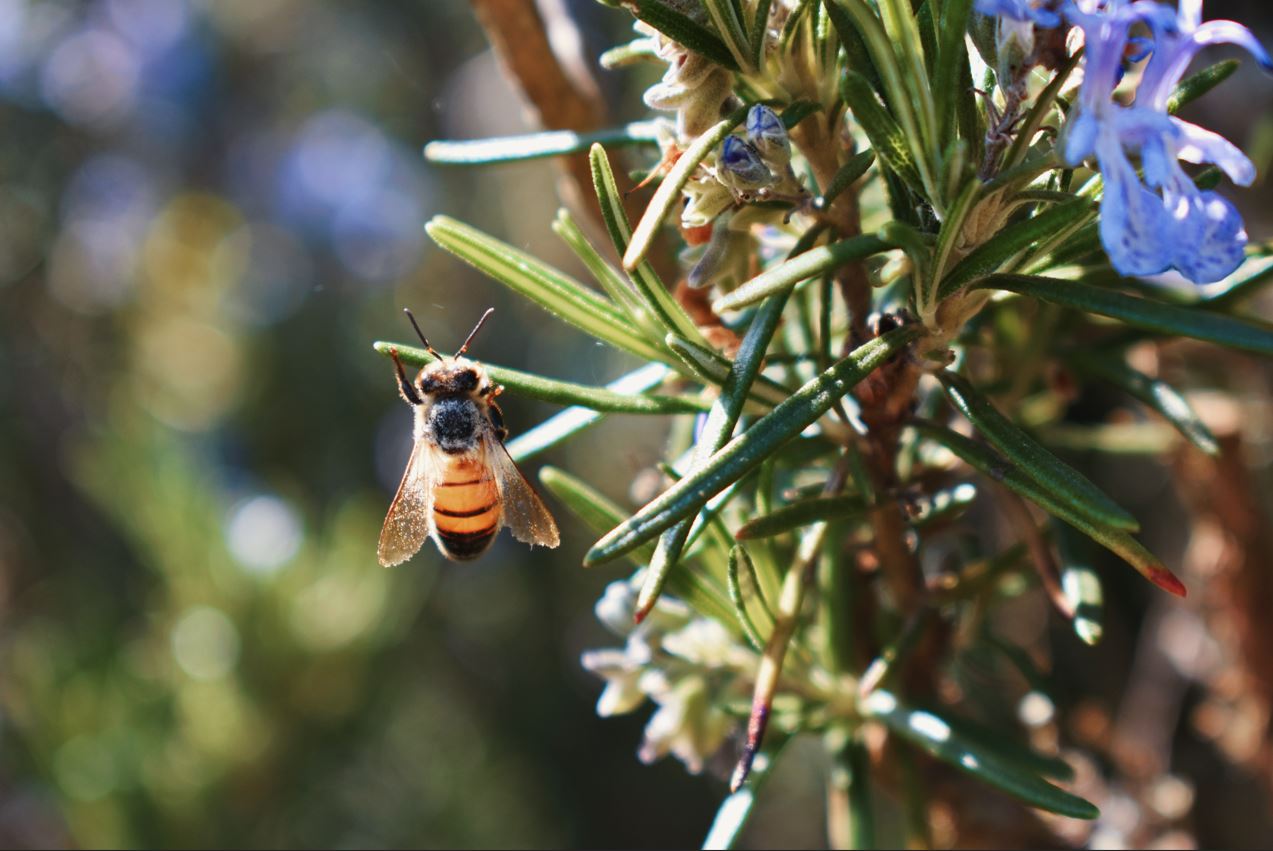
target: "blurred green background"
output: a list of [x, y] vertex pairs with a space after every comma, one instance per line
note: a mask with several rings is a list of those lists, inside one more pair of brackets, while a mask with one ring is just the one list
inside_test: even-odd
[[[558, 204], [550, 162], [472, 171], [430, 169], [418, 153], [425, 140], [523, 132], [531, 125], [462, 0], [350, 4], [291, 0], [0, 0], [0, 846], [686, 845], [699, 842], [725, 786], [719, 778], [689, 778], [675, 762], [644, 767], [635, 759], [643, 715], [602, 722], [592, 712], [599, 685], [578, 668], [579, 651], [608, 641], [591, 608], [613, 571], [578, 567], [589, 537], [560, 510], [562, 549], [532, 552], [503, 535], [486, 559], [463, 567], [445, 563], [429, 544], [411, 563], [387, 572], [374, 559], [378, 529], [407, 455], [411, 420], [373, 339], [411, 339], [400, 308], [412, 306], [438, 348], [453, 349], [487, 305], [498, 310], [472, 351], [477, 357], [567, 379], [601, 383], [634, 366], [526, 305], [431, 245], [420, 225], [439, 211], [472, 223], [569, 270], [575, 265], [548, 228]], [[662, 424], [621, 416], [547, 457], [618, 497], [659, 452]], [[754, 841], [822, 842], [821, 767], [815, 759], [787, 764]], [[1248, 68], [1197, 117], [1252, 150], [1263, 171], [1273, 145], [1269, 127], [1251, 123], [1273, 100], [1273, 89]], [[588, 60], [629, 32], [629, 18], [591, 2], [552, 1], [579, 23]], [[641, 73], [600, 77], [615, 122], [640, 116]], [[1112, 695], [1132, 651], [1115, 633], [1109, 653], [1074, 660], [1076, 670], [1101, 659]], [[514, 435], [554, 412], [538, 402], [510, 397], [503, 408]], [[1254, 235], [1268, 235], [1267, 194], [1233, 192]], [[1209, 17], [1228, 11], [1258, 28], [1270, 18], [1262, 4], [1211, 4]], [[1134, 624], [1145, 606], [1135, 589], [1127, 619]], [[1232, 111], [1242, 95], [1263, 108]]]

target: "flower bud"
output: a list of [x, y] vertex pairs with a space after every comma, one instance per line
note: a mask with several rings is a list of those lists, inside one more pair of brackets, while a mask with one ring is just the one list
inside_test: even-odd
[[629, 581], [621, 580], [608, 583], [602, 596], [595, 605], [594, 610], [597, 619], [613, 633], [620, 636], [625, 636], [632, 632], [634, 625], [634, 616], [637, 593]]
[[790, 162], [791, 148], [787, 130], [780, 117], [769, 107], [757, 103], [749, 110], [746, 121], [746, 131], [748, 139], [771, 170], [775, 172], [782, 172]]
[[759, 151], [748, 141], [740, 137], [731, 135], [724, 140], [719, 160], [718, 176], [728, 186], [740, 193], [749, 193], [771, 185], [774, 181], [774, 176], [761, 157]]
[[639, 707], [646, 697], [640, 685], [643, 671], [639, 663], [631, 658], [625, 651], [614, 649], [586, 651], [581, 657], [581, 664], [588, 671], [604, 679], [606, 684], [596, 706], [598, 717], [609, 717], [628, 713]]
[[719, 707], [714, 705], [704, 680], [696, 676], [684, 679], [670, 692], [654, 697], [660, 705], [647, 724], [644, 739], [638, 755], [642, 762], [649, 764], [669, 753], [678, 758], [691, 774], [701, 773], [705, 761], [721, 748], [734, 725], [733, 720]]
[[1004, 17], [999, 19], [996, 34], [996, 53], [998, 61], [997, 71], [999, 80], [1005, 85], [1022, 77], [1034, 65], [1035, 31], [1034, 24], [1027, 20], [1021, 21]]

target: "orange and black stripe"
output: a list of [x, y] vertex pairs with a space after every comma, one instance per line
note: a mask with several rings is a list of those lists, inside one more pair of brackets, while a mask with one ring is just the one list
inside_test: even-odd
[[498, 488], [489, 468], [482, 464], [469, 460], [448, 462], [434, 493], [433, 518], [438, 540], [445, 555], [456, 560], [470, 560], [478, 557], [489, 547], [498, 530], [501, 514]]

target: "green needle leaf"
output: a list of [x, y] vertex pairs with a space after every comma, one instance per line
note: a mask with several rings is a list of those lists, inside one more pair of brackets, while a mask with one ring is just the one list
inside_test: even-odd
[[1237, 59], [1228, 59], [1217, 63], [1184, 79], [1170, 95], [1167, 102], [1167, 113], [1174, 115], [1185, 105], [1207, 93], [1232, 75], [1241, 64]]
[[629, 280], [603, 258], [591, 244], [566, 209], [561, 209], [552, 226], [553, 230], [588, 268], [594, 278], [611, 299], [622, 308], [648, 339], [659, 340], [666, 332], [662, 326], [653, 316], [633, 287]]
[[758, 792], [772, 772], [773, 765], [783, 748], [790, 739], [782, 736], [773, 735], [753, 763], [751, 773], [745, 783], [736, 791], [727, 796], [721, 804], [701, 848], [707, 851], [726, 851], [733, 848], [752, 813]]
[[[506, 446], [513, 459], [519, 462], [560, 443], [601, 420], [606, 414], [587, 407], [574, 406], [566, 409], [510, 441]], [[651, 363], [623, 376], [607, 385], [606, 390], [625, 395], [636, 394], [656, 387], [673, 373], [663, 364]]]
[[731, 52], [722, 39], [710, 30], [677, 10], [663, 0], [624, 0], [623, 5], [638, 18], [676, 42], [733, 71], [739, 70]]
[[[705, 382], [723, 387], [727, 381], [731, 370], [731, 362], [715, 350], [696, 345], [676, 335], [669, 334], [665, 340], [666, 345], [687, 365], [687, 372], [691, 372]], [[790, 394], [789, 389], [764, 375], [758, 375], [751, 389], [751, 397], [767, 407], [772, 407], [784, 401]]]
[[928, 198], [928, 193], [905, 131], [880, 103], [866, 78], [855, 71], [848, 70], [841, 76], [840, 89], [841, 95], [851, 110], [855, 119], [862, 128], [874, 149], [892, 171], [896, 173], [921, 197]]
[[757, 466], [769, 455], [816, 421], [874, 369], [914, 340], [920, 330], [913, 326], [905, 326], [868, 342], [799, 389], [789, 398], [728, 443], [703, 466], [674, 485], [600, 540], [585, 557], [585, 565], [595, 565], [622, 555], [694, 513], [710, 498]]
[[752, 63], [754, 67], [759, 68], [763, 66], [765, 57], [764, 52], [765, 38], [768, 28], [768, 22], [772, 0], [758, 0], [751, 25], [750, 44], [752, 56]]
[[1095, 204], [1091, 199], [1077, 198], [1072, 201], [1054, 206], [1027, 219], [1004, 228], [991, 240], [978, 247], [955, 266], [940, 284], [939, 295], [943, 298], [953, 294], [966, 284], [980, 277], [999, 270], [1015, 256], [1037, 242], [1053, 237], [1063, 228], [1073, 226], [1079, 218], [1095, 212]]
[[1137, 327], [1164, 334], [1189, 337], [1265, 355], [1273, 355], [1273, 327], [1245, 322], [1212, 312], [1172, 305], [1132, 296], [1083, 283], [1039, 276], [1013, 275], [991, 275], [975, 282], [975, 288], [1005, 290], [1063, 306], [1116, 319]]
[[892, 246], [874, 235], [862, 235], [812, 249], [798, 256], [780, 263], [743, 284], [732, 292], [713, 301], [713, 310], [719, 314], [753, 304], [780, 292], [790, 290], [803, 281], [831, 271], [838, 267], [887, 250]]
[[[723, 384], [719, 398], [713, 405], [698, 437], [690, 467], [690, 474], [700, 469], [712, 455], [724, 445], [734, 430], [760, 370], [773, 334], [780, 320], [787, 298], [785, 294], [771, 299], [758, 310], [742, 341], [736, 357]], [[690, 532], [691, 520], [687, 518], [674, 525], [661, 536], [636, 605], [636, 617], [639, 623], [654, 605], [669, 574], [676, 565]]]
[[952, 82], [958, 79], [961, 67], [967, 64], [965, 35], [973, 0], [946, 0], [940, 4], [940, 37], [936, 72], [933, 76], [935, 84], [934, 97], [936, 104], [939, 139], [950, 139], [954, 124], [955, 106], [961, 94], [960, 87]]
[[[581, 406], [594, 411], [613, 413], [658, 414], [695, 413], [709, 410], [711, 403], [699, 397], [679, 396], [638, 395], [615, 391], [608, 388], [550, 379], [482, 361], [483, 365], [494, 381], [512, 392], [525, 395], [555, 404]], [[404, 364], [423, 366], [435, 360], [427, 351], [415, 347], [379, 341], [374, 344], [375, 351], [387, 356], [391, 349], [396, 349]], [[668, 369], [659, 363], [656, 371], [665, 377], [668, 373]]]
[[998, 411], [989, 400], [980, 395], [967, 380], [946, 369], [937, 374], [950, 400], [988, 442], [1057, 499], [1093, 522], [1131, 531], [1140, 529], [1136, 519], [1078, 471], [1063, 462]]
[[885, 724], [891, 731], [935, 757], [1035, 807], [1073, 818], [1096, 819], [1100, 811], [1089, 802], [1057, 787], [1040, 777], [1028, 763], [1023, 764], [1007, 758], [1001, 751], [992, 750], [964, 735], [945, 719], [930, 711], [911, 708], [886, 691], [876, 691], [865, 700], [862, 707], [865, 714]]
[[468, 166], [522, 161], [578, 153], [586, 150], [595, 144], [614, 146], [657, 144], [656, 122], [643, 121], [616, 128], [586, 133], [579, 133], [567, 130], [548, 131], [531, 134], [466, 141], [439, 140], [425, 144], [424, 155], [426, 160], [434, 164]]
[[753, 70], [751, 62], [751, 45], [749, 36], [739, 15], [740, 10], [733, 0], [701, 0], [718, 33], [722, 35], [724, 41], [735, 61], [736, 65], [748, 72]]
[[[651, 264], [643, 261], [629, 271], [631, 282], [652, 317], [662, 328], [661, 338], [665, 333], [676, 333], [703, 345], [707, 345], [698, 328], [668, 291]], [[599, 144], [590, 150], [590, 163], [594, 186], [604, 222], [619, 255], [623, 257], [629, 248], [632, 232], [626, 213], [606, 152]]]
[[1124, 530], [1092, 522], [1088, 517], [1075, 511], [1068, 505], [1058, 500], [1034, 479], [987, 447], [944, 427], [918, 423], [913, 426], [919, 434], [944, 446], [967, 463], [1085, 534], [1123, 559], [1152, 583], [1177, 596], [1186, 596], [1185, 586], [1155, 557]]
[[746, 522], [735, 533], [735, 539], [742, 540], [770, 537], [782, 534], [797, 528], [817, 522], [854, 518], [865, 515], [870, 508], [861, 497], [852, 495], [842, 496], [821, 496], [796, 501], [774, 511]]
[[[727, 568], [728, 592], [738, 623], [751, 646], [759, 653], [764, 651], [765, 640], [757, 630], [747, 610], [747, 596], [742, 587], [739, 577], [739, 561], [749, 562], [747, 554], [739, 545], [730, 549]], [[749, 569], [754, 577], [754, 566]]]
[[[549, 466], [541, 468], [539, 477], [545, 488], [564, 504], [590, 529], [597, 532], [610, 528], [624, 517], [622, 510], [618, 505], [583, 481], [562, 470]], [[682, 571], [684, 578], [669, 582], [669, 591], [685, 602], [700, 615], [717, 620], [737, 635], [739, 631], [735, 624], [732, 606], [724, 593], [704, 577], [690, 571]], [[634, 551], [627, 556], [636, 565], [643, 566], [654, 550], [651, 545]]]
[[693, 173], [705, 159], [746, 116], [748, 107], [741, 107], [707, 130], [684, 151], [659, 185], [636, 227], [623, 258], [624, 269], [635, 270], [645, 258], [660, 227], [671, 211], [680, 201], [683, 188]]
[[1180, 392], [1165, 382], [1150, 377], [1130, 367], [1116, 353], [1100, 356], [1076, 354], [1071, 361], [1083, 372], [1109, 381], [1157, 412], [1195, 446], [1203, 452], [1214, 456], [1219, 454], [1219, 448], [1213, 435]]
[[814, 201], [814, 207], [819, 210], [826, 210], [842, 192], [862, 177], [874, 162], [876, 157], [874, 150], [868, 148], [850, 158], [835, 174], [827, 187], [823, 188], [823, 194]]
[[590, 335], [645, 360], [664, 361], [667, 356], [631, 330], [623, 313], [613, 303], [585, 287], [579, 282], [528, 254], [465, 224], [444, 216], [437, 216], [426, 225], [426, 231], [437, 244], [482, 272], [542, 306], [548, 311]]

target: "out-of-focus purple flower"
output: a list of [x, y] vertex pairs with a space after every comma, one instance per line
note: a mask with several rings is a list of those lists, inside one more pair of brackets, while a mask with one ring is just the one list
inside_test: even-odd
[[[1067, 3], [1065, 17], [1084, 31], [1086, 53], [1083, 84], [1075, 113], [1065, 130], [1061, 153], [1071, 166], [1095, 155], [1104, 180], [1100, 227], [1102, 241], [1114, 267], [1124, 275], [1151, 275], [1173, 268], [1195, 283], [1214, 282], [1233, 272], [1242, 261], [1247, 236], [1235, 207], [1214, 192], [1198, 190], [1178, 162], [1217, 164], [1237, 185], [1250, 185], [1256, 173], [1252, 164], [1236, 147], [1218, 135], [1167, 114], [1167, 100], [1200, 48], [1213, 44], [1230, 43], [1246, 48], [1268, 69], [1269, 57], [1247, 28], [1230, 21], [1201, 22], [1201, 0], [1183, 0], [1178, 10], [1149, 0], [1104, 5]], [[1133, 106], [1125, 107], [1112, 100], [1129, 48], [1137, 46], [1128, 31], [1138, 23], [1146, 24], [1152, 35], [1152, 55], [1140, 81]], [[1139, 156], [1144, 178], [1138, 176], [1128, 154]]]
[[1041, 27], [1052, 28], [1061, 25], [1061, 16], [1053, 9], [1057, 4], [1051, 0], [977, 0], [975, 8], [982, 15], [1002, 17], [1017, 21], [1027, 21]]

